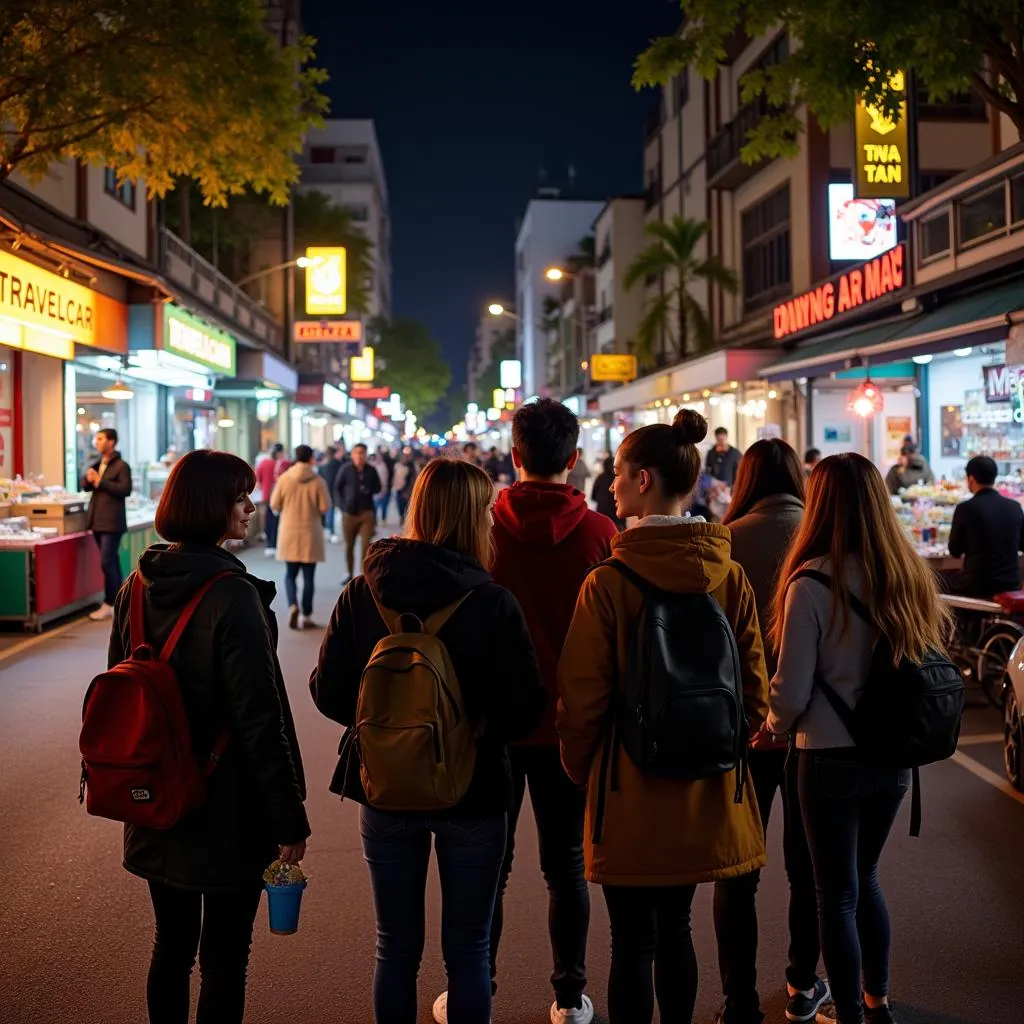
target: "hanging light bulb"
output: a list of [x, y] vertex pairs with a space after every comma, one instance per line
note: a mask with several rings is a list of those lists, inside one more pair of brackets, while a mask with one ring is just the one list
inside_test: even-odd
[[221, 407], [218, 411], [217, 417], [218, 415], [217, 424], [220, 429], [228, 429], [234, 426], [235, 422], [229, 415], [224, 407]]
[[116, 401], [128, 400], [133, 399], [135, 394], [133, 390], [119, 377], [114, 383], [103, 389], [101, 393], [103, 397], [109, 400]]
[[880, 389], [869, 378], [853, 390], [850, 399], [849, 408], [853, 413], [865, 419], [882, 411], [884, 407], [884, 398]]

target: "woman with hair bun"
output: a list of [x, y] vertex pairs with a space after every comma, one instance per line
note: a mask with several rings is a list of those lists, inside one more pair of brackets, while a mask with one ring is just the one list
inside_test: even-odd
[[662, 1021], [691, 1022], [697, 993], [697, 966], [690, 926], [691, 906], [697, 884], [748, 874], [765, 864], [763, 835], [755, 798], [747, 786], [736, 801], [743, 766], [695, 780], [648, 774], [635, 764], [622, 743], [607, 743], [622, 719], [622, 697], [636, 640], [647, 638], [644, 610], [647, 599], [638, 584], [675, 594], [709, 595], [722, 611], [735, 639], [746, 728], [756, 733], [766, 716], [768, 685], [754, 593], [740, 566], [732, 560], [729, 529], [682, 514], [702, 470], [697, 444], [707, 435], [707, 420], [692, 410], [681, 410], [672, 423], [643, 427], [625, 438], [616, 456], [613, 492], [619, 518], [638, 517], [638, 525], [612, 539], [612, 559], [595, 570], [584, 584], [560, 664], [558, 724], [563, 762], [569, 776], [588, 791], [585, 855], [588, 880], [603, 887], [611, 924], [612, 950], [608, 1014], [611, 1024], [647, 1024], [653, 1017], [656, 996]]

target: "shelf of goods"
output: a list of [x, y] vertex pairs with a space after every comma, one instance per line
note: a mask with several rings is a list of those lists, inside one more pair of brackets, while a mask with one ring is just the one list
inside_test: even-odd
[[[972, 496], [962, 482], [942, 481], [933, 485], [916, 485], [902, 491], [898, 497], [893, 498], [893, 503], [904, 531], [921, 557], [926, 558], [937, 570], [959, 568], [960, 561], [949, 556], [948, 543], [955, 507]], [[1018, 476], [997, 479], [997, 489], [1006, 496], [1024, 503], [1024, 489]]]
[[[102, 601], [103, 580], [96, 543], [85, 527], [88, 495], [73, 495], [58, 488], [42, 489], [0, 480], [0, 495], [6, 506], [0, 514], [0, 621], [18, 623], [37, 631], [50, 622]], [[128, 531], [122, 539], [120, 553], [122, 572], [131, 572], [144, 548], [158, 540], [153, 529], [154, 505], [134, 495], [128, 499]]]

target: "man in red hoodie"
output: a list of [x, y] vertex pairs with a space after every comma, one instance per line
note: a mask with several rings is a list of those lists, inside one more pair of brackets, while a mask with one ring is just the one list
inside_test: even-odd
[[512, 865], [516, 825], [527, 785], [538, 831], [541, 868], [549, 890], [549, 926], [554, 965], [552, 980], [555, 996], [551, 1017], [553, 1024], [590, 1024], [594, 1005], [586, 994], [586, 947], [590, 913], [589, 892], [584, 878], [583, 843], [585, 796], [566, 776], [561, 764], [555, 722], [557, 701], [557, 666], [582, 584], [591, 567], [610, 556], [610, 542], [617, 532], [613, 522], [589, 509], [585, 496], [565, 482], [578, 459], [579, 424], [575, 416], [558, 401], [542, 400], [522, 406], [513, 420], [512, 457], [520, 481], [499, 494], [494, 511], [495, 581], [512, 591], [522, 606], [536, 649], [549, 699], [545, 718], [531, 740], [510, 750], [516, 799], [509, 821], [507, 848], [493, 919], [491, 947], [492, 979], [496, 976], [496, 961], [503, 923], [502, 902]]

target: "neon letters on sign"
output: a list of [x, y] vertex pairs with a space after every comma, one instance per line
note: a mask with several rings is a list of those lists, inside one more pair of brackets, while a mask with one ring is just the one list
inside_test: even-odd
[[905, 284], [905, 245], [901, 244], [859, 267], [851, 269], [812, 290], [776, 306], [773, 315], [775, 340], [780, 340], [830, 321], [837, 317], [884, 298], [901, 290]]

